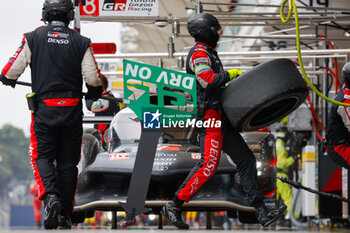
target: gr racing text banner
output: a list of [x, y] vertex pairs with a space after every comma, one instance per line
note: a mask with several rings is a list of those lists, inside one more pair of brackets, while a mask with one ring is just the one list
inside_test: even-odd
[[80, 16], [96, 16], [94, 17], [102, 16], [116, 16], [116, 17], [120, 16], [141, 17], [154, 16], [158, 16], [158, 6], [159, 0], [86, 0], [85, 5], [80, 4]]

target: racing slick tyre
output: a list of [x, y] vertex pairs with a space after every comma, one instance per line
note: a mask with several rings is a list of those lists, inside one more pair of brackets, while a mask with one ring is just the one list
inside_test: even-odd
[[307, 97], [308, 91], [306, 84], [299, 71], [291, 60], [287, 59], [276, 59], [259, 65], [231, 82], [224, 90], [221, 96], [221, 104], [226, 115], [233, 126], [239, 131], [253, 131], [267, 126], [282, 119], [301, 105]]

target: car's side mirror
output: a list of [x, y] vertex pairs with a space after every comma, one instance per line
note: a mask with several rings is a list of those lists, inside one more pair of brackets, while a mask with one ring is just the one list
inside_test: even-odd
[[112, 142], [112, 130], [109, 128], [105, 130], [104, 137], [104, 141], [108, 143]]

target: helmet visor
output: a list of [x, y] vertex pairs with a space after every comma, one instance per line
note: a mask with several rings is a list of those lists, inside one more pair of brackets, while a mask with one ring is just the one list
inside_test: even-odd
[[224, 30], [222, 30], [221, 26], [217, 31], [219, 37], [223, 35], [221, 34], [224, 33]]
[[219, 38], [221, 37], [223, 33], [223, 30], [220, 26], [217, 30], [217, 34]]
[[218, 44], [221, 39], [221, 37], [223, 33], [223, 30], [220, 26], [219, 29], [215, 32], [217, 32], [218, 39], [217, 43], [218, 41]]

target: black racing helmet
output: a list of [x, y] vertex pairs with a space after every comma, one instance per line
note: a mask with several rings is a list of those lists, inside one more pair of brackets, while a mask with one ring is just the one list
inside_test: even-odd
[[68, 22], [74, 19], [74, 6], [71, 0], [45, 0], [42, 11], [42, 20], [45, 21], [50, 21], [50, 11], [52, 15], [52, 13], [56, 13], [60, 14], [64, 13], [68, 21]]
[[350, 63], [346, 63], [343, 67], [342, 72], [342, 74], [344, 82], [349, 89], [350, 87]]
[[196, 41], [198, 41], [206, 44], [214, 48], [215, 47], [217, 46], [217, 43], [221, 35], [221, 27], [219, 22], [216, 17], [210, 14], [206, 13], [201, 13], [193, 16], [188, 20], [187, 27], [188, 31], [192, 37], [194, 37]]

